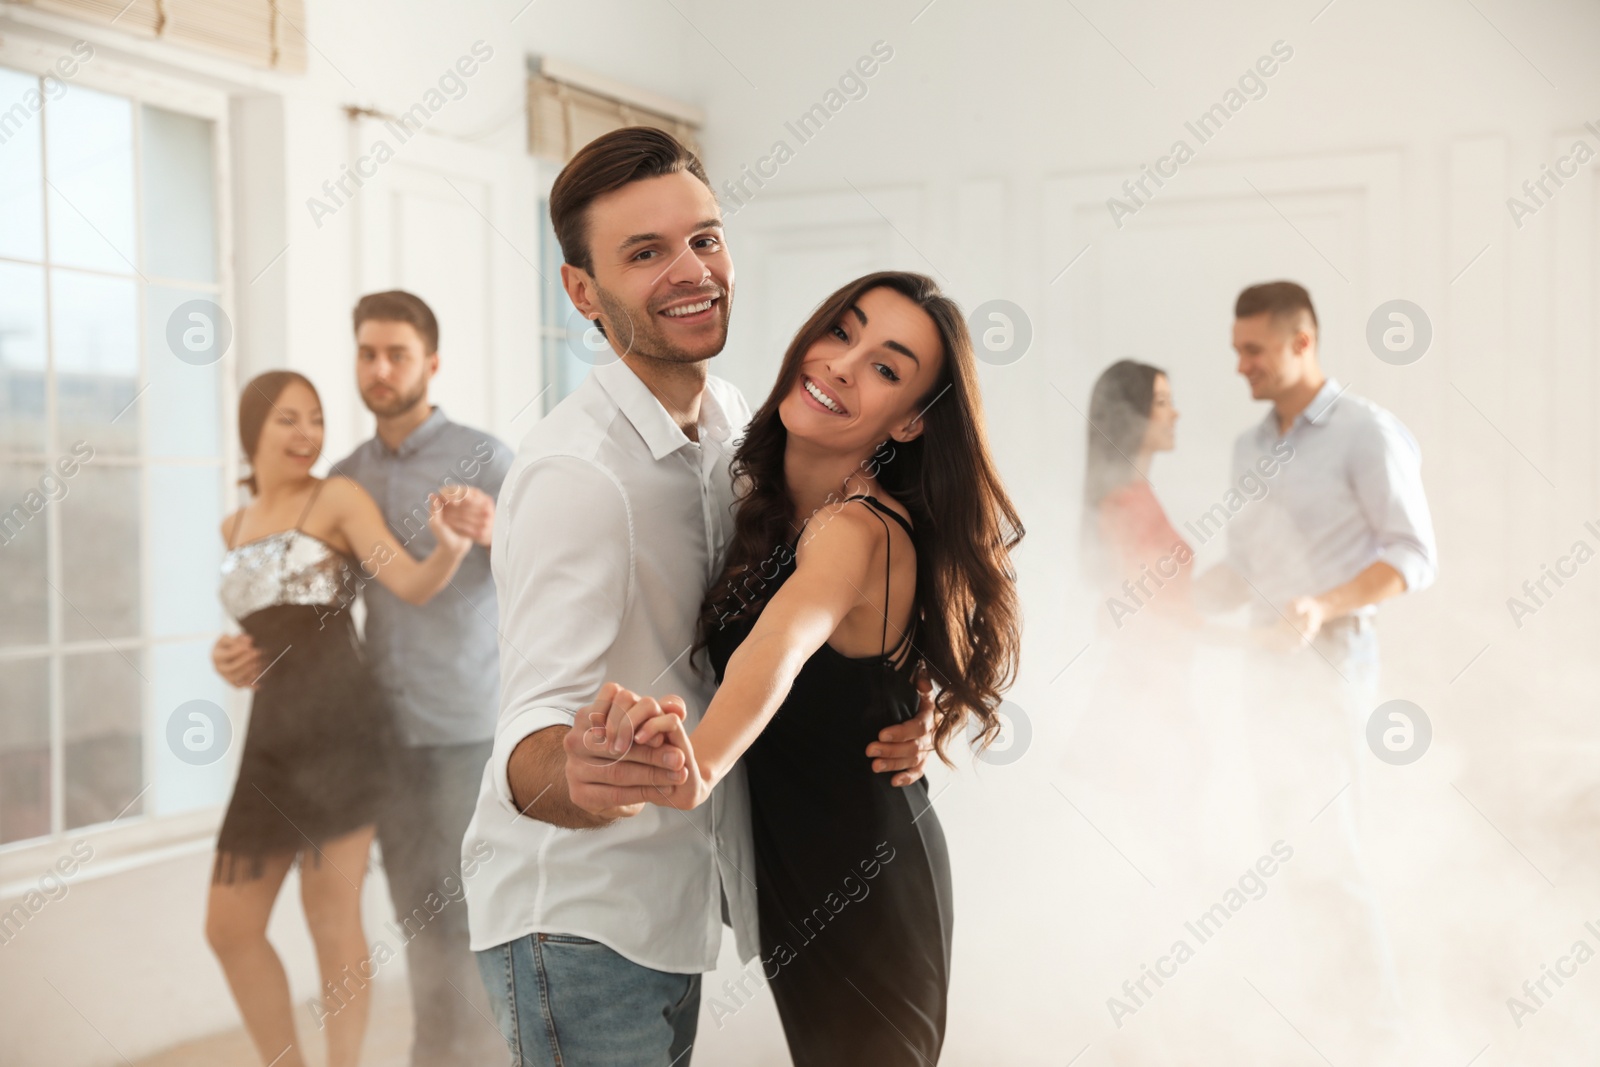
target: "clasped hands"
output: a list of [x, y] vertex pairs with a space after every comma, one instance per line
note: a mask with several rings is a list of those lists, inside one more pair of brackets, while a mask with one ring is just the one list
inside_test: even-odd
[[[648, 803], [687, 811], [705, 802], [715, 785], [702, 771], [686, 722], [687, 709], [682, 698], [671, 694], [658, 699], [639, 695], [613, 682], [605, 685], [592, 702], [579, 710], [564, 740], [566, 782], [573, 805], [607, 820], [634, 816]], [[892, 785], [904, 787], [922, 778], [933, 745], [934, 713], [931, 683], [919, 676], [920, 701], [917, 716], [881, 730], [877, 740], [867, 746], [863, 757], [871, 760], [874, 772], [893, 774]]]

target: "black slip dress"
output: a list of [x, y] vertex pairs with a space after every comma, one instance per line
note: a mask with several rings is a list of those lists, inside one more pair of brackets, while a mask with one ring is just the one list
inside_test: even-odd
[[[937, 1062], [944, 1037], [953, 925], [951, 874], [944, 837], [924, 779], [907, 787], [894, 787], [891, 774], [876, 773], [865, 753], [882, 728], [916, 715], [914, 624], [889, 651], [886, 616], [882, 651], [877, 656], [847, 657], [825, 644], [805, 663], [775, 716], [745, 755], [751, 804], [763, 963], [796, 1067], [901, 1064], [928, 1067]], [[709, 637], [708, 653], [720, 684], [733, 652], [755, 625], [753, 618], [732, 620]], [[886, 516], [915, 538], [908, 521], [872, 497], [852, 496], [878, 517], [890, 539]], [[774, 578], [774, 589], [795, 572], [792, 550]]]

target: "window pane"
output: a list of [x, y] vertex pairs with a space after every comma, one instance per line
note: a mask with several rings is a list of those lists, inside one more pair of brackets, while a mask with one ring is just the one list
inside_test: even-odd
[[[147, 415], [147, 454], [158, 457], [213, 458], [221, 456], [221, 386], [222, 360], [198, 364], [178, 357], [168, 340], [169, 321], [183, 304], [197, 299], [214, 300], [214, 294], [154, 286], [147, 288], [146, 339], [149, 387], [135, 406]], [[131, 410], [118, 420], [118, 424], [133, 417]]]
[[44, 106], [38, 77], [0, 67], [0, 100], [8, 110], [0, 112], [0, 218], [5, 222], [0, 228], [0, 255], [41, 261], [43, 255], [43, 231], [40, 110]]
[[46, 515], [51, 493], [60, 494], [65, 486], [58, 478], [44, 479], [45, 469], [41, 464], [0, 464], [0, 506], [6, 510], [0, 516], [0, 647], [43, 643], [47, 640]]
[[144, 105], [142, 111], [141, 139], [143, 196], [142, 207], [146, 246], [146, 272], [157, 277], [206, 282], [216, 280], [215, 231], [213, 196], [212, 121]]
[[219, 530], [222, 515], [221, 472], [218, 467], [170, 467], [154, 464], [149, 471], [152, 510], [150, 528], [150, 566], [154, 578], [151, 589], [153, 633], [155, 637], [220, 631], [224, 623], [218, 589], [223, 546]]
[[50, 769], [48, 687], [48, 659], [42, 658], [0, 662], [0, 844], [47, 835], [50, 831]]
[[[552, 226], [547, 202], [541, 202], [541, 216], [544, 220], [541, 244], [545, 283], [541, 284], [542, 356], [544, 379], [553, 386], [544, 393], [544, 409], [546, 413], [579, 386], [595, 362], [585, 344], [590, 325], [580, 317], [559, 281], [562, 259]], [[565, 328], [565, 334], [555, 333]], [[580, 352], [589, 358], [580, 358]]]
[[[0, 451], [44, 452], [46, 445], [44, 275], [41, 267], [0, 262]], [[5, 205], [0, 203], [1, 235], [10, 227]]]
[[59, 440], [68, 444], [83, 438], [97, 453], [128, 454], [137, 450], [142, 403], [132, 403], [138, 390], [137, 287], [132, 279], [111, 278], [56, 269], [52, 274], [52, 313], [59, 412]]
[[65, 828], [69, 829], [111, 821], [126, 809], [128, 816], [141, 813], [143, 800], [130, 806], [143, 787], [141, 727], [142, 678], [136, 670], [143, 654], [138, 651], [108, 651], [71, 655], [64, 660], [64, 766]]
[[167, 728], [171, 717], [190, 701], [205, 701], [227, 714], [238, 704], [233, 692], [214, 670], [210, 661], [211, 638], [200, 641], [155, 646], [147, 653], [146, 662], [150, 664], [151, 702], [145, 728], [150, 747], [150, 763], [154, 787], [144, 800], [147, 814], [164, 815], [223, 803], [228, 799], [244, 737], [242, 716], [230, 715], [226, 733], [212, 733], [208, 739], [214, 747], [209, 750], [177, 752]]
[[[577, 389], [594, 365], [611, 361], [612, 357], [604, 347], [606, 341], [579, 317], [570, 328], [565, 339], [555, 339], [558, 370], [557, 374], [556, 403]], [[595, 362], [579, 357], [578, 352], [595, 352], [594, 345], [600, 345], [599, 353], [591, 357]]]
[[131, 102], [75, 85], [45, 105], [50, 255], [53, 263], [126, 273], [135, 273], [138, 253], [135, 239]]
[[139, 634], [141, 609], [140, 579], [141, 541], [139, 469], [135, 467], [96, 466], [92, 461], [81, 468], [58, 507], [61, 526], [61, 590], [67, 602], [60, 605], [64, 633], [68, 641], [135, 636]]

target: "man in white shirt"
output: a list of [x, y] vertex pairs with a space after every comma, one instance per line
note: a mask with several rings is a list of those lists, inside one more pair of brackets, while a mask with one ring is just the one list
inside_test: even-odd
[[1226, 564], [1207, 574], [1205, 589], [1218, 609], [1250, 604], [1255, 626], [1276, 625], [1287, 648], [1274, 641], [1248, 658], [1244, 711], [1261, 817], [1270, 835], [1286, 834], [1297, 851], [1279, 881], [1290, 902], [1288, 927], [1261, 927], [1271, 957], [1283, 958], [1279, 946], [1298, 937], [1300, 948], [1278, 987], [1286, 998], [1295, 998], [1348, 1060], [1374, 1066], [1416, 1062], [1404, 1045], [1406, 1028], [1390, 940], [1359, 843], [1365, 723], [1378, 704], [1379, 658], [1375, 622], [1379, 603], [1427, 588], [1437, 574], [1437, 552], [1416, 439], [1396, 416], [1328, 377], [1320, 364], [1318, 320], [1309, 293], [1295, 282], [1279, 281], [1247, 287], [1237, 297], [1232, 340], [1253, 399], [1272, 403], [1261, 422], [1238, 436], [1233, 453], [1233, 484], [1271, 468], [1270, 489], [1231, 520]]
[[[684, 781], [681, 752], [667, 747], [611, 753], [586, 746], [587, 730], [572, 725], [608, 679], [631, 691], [680, 694], [691, 725], [703, 714], [714, 688], [689, 655], [701, 601], [720, 569], [733, 518], [729, 460], [751, 412], [735, 387], [707, 374], [706, 364], [725, 344], [734, 277], [718, 207], [699, 160], [668, 134], [636, 126], [597, 138], [569, 163], [551, 190], [551, 217], [565, 256], [562, 279], [573, 304], [602, 328], [619, 358], [602, 366], [527, 435], [501, 490], [491, 564], [500, 598], [501, 720], [462, 851], [472, 939], [500, 1029], [523, 1064], [687, 1064], [697, 1022], [701, 973], [715, 968], [725, 919], [733, 928], [740, 957], [749, 961], [759, 949], [747, 798], [741, 766], [703, 807], [687, 812], [646, 804], [654, 789]], [[902, 785], [920, 778], [929, 747], [932, 713], [925, 700], [922, 716], [886, 731], [864, 756]]]

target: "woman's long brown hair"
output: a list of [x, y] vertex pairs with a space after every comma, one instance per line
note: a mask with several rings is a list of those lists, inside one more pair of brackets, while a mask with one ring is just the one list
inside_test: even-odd
[[795, 384], [804, 355], [866, 292], [883, 287], [903, 294], [930, 316], [941, 338], [945, 356], [938, 379], [918, 403], [925, 431], [910, 443], [889, 440], [867, 461], [879, 484], [909, 511], [916, 534], [918, 615], [913, 650], [937, 685], [935, 747], [947, 765], [946, 745], [972, 715], [981, 726], [985, 746], [999, 734], [997, 709], [1016, 672], [1020, 649], [1020, 608], [1010, 554], [1025, 532], [990, 457], [970, 336], [958, 306], [928, 276], [887, 270], [860, 277], [824, 300], [790, 343], [771, 394], [753, 418], [731, 464], [737, 495], [735, 527], [722, 577], [711, 588], [702, 607], [697, 646], [703, 648], [713, 631], [733, 620], [758, 614], [770, 593], [766, 581], [806, 520], [796, 517], [783, 473], [787, 435], [778, 408]]

